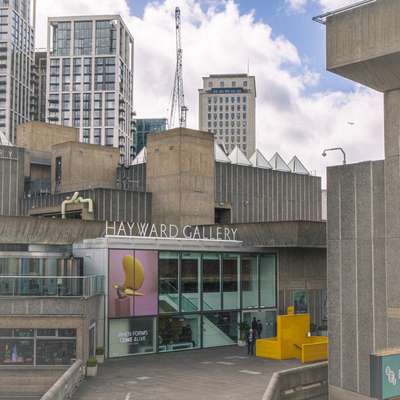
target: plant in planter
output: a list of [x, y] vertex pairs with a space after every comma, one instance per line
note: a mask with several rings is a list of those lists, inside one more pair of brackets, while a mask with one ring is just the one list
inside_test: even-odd
[[100, 364], [104, 363], [104, 348], [100, 346], [96, 348], [96, 359], [98, 364]]
[[250, 328], [249, 324], [245, 321], [243, 321], [238, 324], [240, 335], [238, 342], [238, 345], [241, 346], [245, 346], [246, 344], [246, 335]]
[[96, 358], [92, 357], [90, 358], [89, 358], [86, 364], [86, 376], [90, 376], [93, 377], [97, 375], [97, 371], [98, 367]]

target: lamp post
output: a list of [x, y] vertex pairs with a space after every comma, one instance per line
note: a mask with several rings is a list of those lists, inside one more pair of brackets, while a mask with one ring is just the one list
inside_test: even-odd
[[324, 149], [321, 156], [326, 157], [328, 151], [341, 151], [343, 155], [343, 165], [346, 165], [346, 154], [343, 149], [342, 147], [336, 147], [334, 148]]

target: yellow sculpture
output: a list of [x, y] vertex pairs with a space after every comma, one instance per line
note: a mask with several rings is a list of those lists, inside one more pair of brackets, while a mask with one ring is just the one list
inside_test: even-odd
[[328, 337], [322, 336], [309, 336], [310, 318], [310, 314], [289, 314], [287, 315], [279, 315], [277, 318], [277, 337], [265, 339], [260, 339], [256, 340], [256, 355], [259, 357], [280, 360], [296, 358], [303, 363], [321, 361], [328, 359]]
[[124, 298], [128, 296], [141, 296], [145, 295], [137, 290], [142, 287], [144, 280], [144, 269], [140, 261], [129, 255], [123, 256], [122, 265], [124, 270], [125, 278], [123, 286], [116, 284], [112, 285], [117, 291], [118, 296], [120, 299]]

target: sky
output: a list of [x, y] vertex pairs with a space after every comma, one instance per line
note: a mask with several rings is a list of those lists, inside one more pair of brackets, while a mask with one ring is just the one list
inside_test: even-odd
[[344, 148], [349, 163], [383, 158], [383, 99], [381, 94], [326, 71], [325, 66], [325, 27], [311, 20], [315, 16], [359, 0], [108, 0], [38, 0], [36, 47], [46, 48], [47, 16], [121, 13], [135, 39], [134, 102], [138, 118], [167, 117], [176, 64], [174, 12], [176, 6], [181, 7], [184, 84], [185, 99], [188, 107], [188, 127], [198, 129], [198, 90], [202, 84], [201, 77], [216, 73], [240, 73], [249, 72], [256, 77], [257, 94], [256, 107], [256, 147], [269, 159], [278, 151], [287, 162], [296, 154], [311, 172], [322, 177], [324, 186], [327, 166], [341, 163], [341, 154], [330, 152], [325, 159], [321, 155], [324, 148], [340, 146]]

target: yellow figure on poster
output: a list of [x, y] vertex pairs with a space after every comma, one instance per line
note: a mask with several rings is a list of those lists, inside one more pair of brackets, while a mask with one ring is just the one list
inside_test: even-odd
[[128, 296], [143, 296], [143, 294], [137, 290], [142, 287], [144, 280], [144, 268], [139, 260], [130, 255], [123, 256], [122, 265], [124, 272], [125, 277], [123, 286], [116, 284], [112, 285], [117, 291], [118, 297], [122, 299]]

